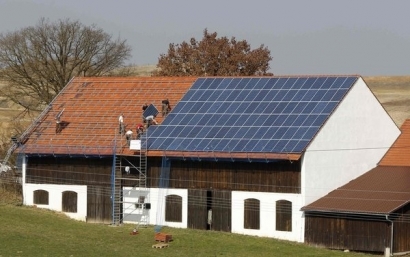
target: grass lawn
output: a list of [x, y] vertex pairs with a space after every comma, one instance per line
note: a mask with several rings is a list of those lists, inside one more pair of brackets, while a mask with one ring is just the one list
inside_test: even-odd
[[138, 235], [130, 235], [134, 225], [124, 225], [116, 227], [98, 224], [91, 224], [72, 220], [61, 214], [43, 209], [5, 204], [0, 204], [0, 257], [11, 256], [149, 256], [283, 256], [369, 256], [361, 253], [347, 253], [311, 247], [301, 244], [278, 240], [218, 232], [187, 229], [178, 229], [163, 227], [161, 232], [172, 234], [173, 240], [167, 248], [157, 249], [152, 248], [155, 233], [153, 227], [141, 228]]

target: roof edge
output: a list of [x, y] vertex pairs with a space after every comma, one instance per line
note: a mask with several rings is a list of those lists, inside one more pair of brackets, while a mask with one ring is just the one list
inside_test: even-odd
[[342, 210], [328, 209], [310, 209], [303, 207], [299, 210], [306, 212], [311, 212], [330, 213], [337, 213], [346, 214], [363, 215], [380, 216], [384, 216], [392, 213], [390, 212], [369, 212], [361, 211], [359, 212]]
[[251, 153], [245, 152], [247, 153], [235, 152], [195, 152], [173, 151], [149, 150], [148, 151], [147, 156], [151, 156], [162, 157], [162, 156], [169, 157], [192, 158], [219, 158], [230, 159], [228, 158], [237, 159], [264, 159], [268, 160], [275, 159], [287, 160], [294, 161], [299, 160], [302, 155], [301, 153]]

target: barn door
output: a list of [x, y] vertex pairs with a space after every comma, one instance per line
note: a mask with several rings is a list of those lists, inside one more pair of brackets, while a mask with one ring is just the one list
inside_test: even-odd
[[212, 190], [212, 224], [211, 229], [213, 230], [220, 231], [231, 232], [231, 191]]
[[207, 230], [207, 190], [195, 189], [188, 189], [188, 228]]
[[112, 205], [110, 195], [107, 195], [107, 193], [110, 189], [105, 186], [96, 186], [92, 185], [87, 187], [87, 222], [94, 223], [103, 223], [110, 224], [112, 221], [112, 215], [111, 211], [112, 209]]
[[188, 227], [190, 228], [208, 230], [224, 231], [229, 232], [231, 231], [231, 191], [190, 189], [188, 191]]

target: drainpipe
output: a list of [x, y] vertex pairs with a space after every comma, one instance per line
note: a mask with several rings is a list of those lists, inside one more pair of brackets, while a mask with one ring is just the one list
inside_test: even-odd
[[387, 222], [388, 220], [391, 224], [391, 232], [390, 247], [390, 256], [393, 256], [393, 236], [394, 228], [394, 224], [392, 220], [389, 220], [388, 215], [385, 215], [386, 219]]

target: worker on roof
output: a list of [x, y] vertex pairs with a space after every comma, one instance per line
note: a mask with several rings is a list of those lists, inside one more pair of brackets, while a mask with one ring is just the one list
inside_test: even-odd
[[148, 104], [146, 103], [145, 102], [143, 106], [142, 107], [143, 112], [144, 111], [148, 108]]
[[139, 130], [141, 130], [142, 133], [144, 128], [143, 124], [137, 124], [136, 128], [137, 132]]
[[162, 117], [164, 117], [168, 114], [171, 109], [170, 104], [168, 99], [164, 99], [166, 100], [162, 100]]
[[137, 124], [136, 129], [136, 134], [137, 132], [136, 139], [140, 139], [141, 134], [143, 133], [144, 127], [142, 124]]
[[127, 142], [128, 147], [130, 144], [130, 142], [132, 138], [132, 136], [133, 132], [130, 128], [125, 134]]
[[123, 135], [125, 131], [124, 121], [124, 117], [122, 113], [121, 116], [120, 114], [118, 121], [119, 119], [119, 134]]
[[147, 128], [151, 125], [157, 125], [158, 123], [155, 119], [153, 115], [149, 115], [151, 116], [147, 116], [145, 119], [147, 127]]

